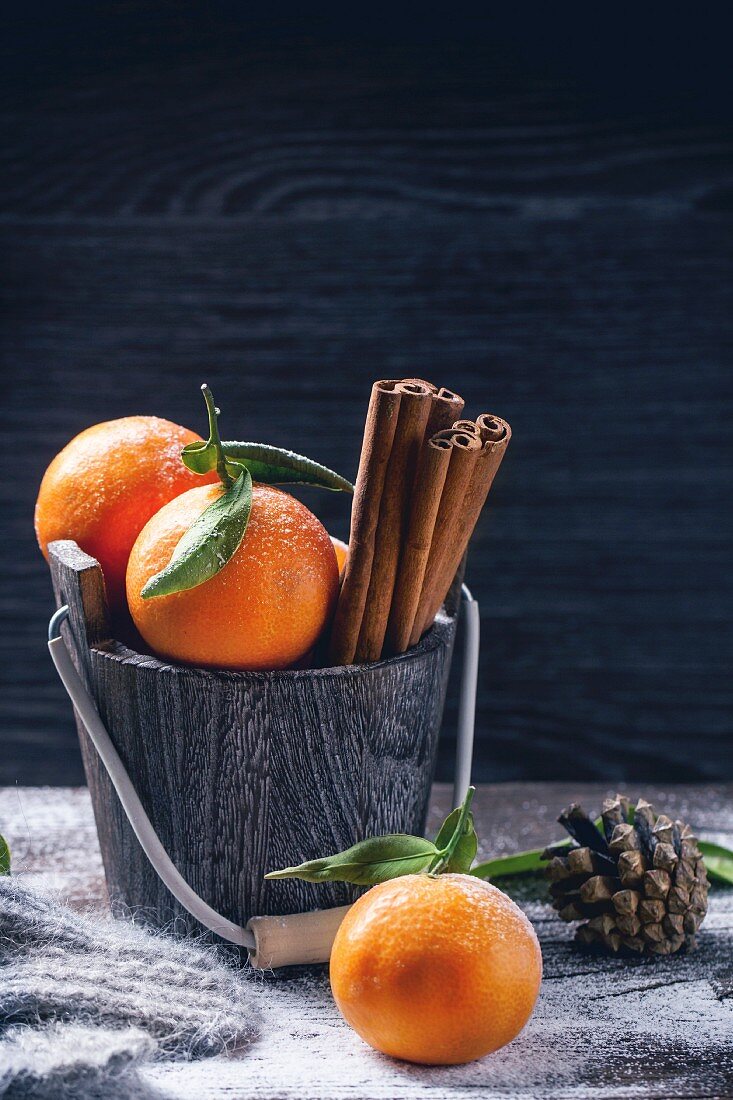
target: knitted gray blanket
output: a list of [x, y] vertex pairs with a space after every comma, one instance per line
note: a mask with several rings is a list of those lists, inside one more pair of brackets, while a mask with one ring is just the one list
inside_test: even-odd
[[251, 1043], [258, 1031], [258, 1017], [248, 976], [211, 947], [182, 941], [141, 929], [131, 923], [81, 916], [26, 888], [17, 876], [0, 877], [0, 1096], [7, 1100], [67, 1100], [95, 1100], [102, 1097], [148, 1098], [155, 1095], [136, 1072], [143, 1064], [162, 1059], [192, 1059], [218, 1054]]

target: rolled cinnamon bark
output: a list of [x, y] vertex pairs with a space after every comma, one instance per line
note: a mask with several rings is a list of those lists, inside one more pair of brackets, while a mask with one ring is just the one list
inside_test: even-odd
[[459, 419], [452, 424], [452, 427], [457, 430], [461, 430], [474, 435], [480, 435], [480, 432], [476, 422], [468, 419]]
[[382, 653], [398, 568], [400, 551], [406, 534], [410, 502], [420, 453], [433, 400], [434, 388], [420, 380], [397, 383], [394, 388], [400, 399], [399, 412], [381, 497], [369, 585], [354, 659], [359, 663], [378, 660]]
[[395, 388], [396, 380], [384, 380], [374, 383], [368, 410], [352, 508], [348, 556], [332, 628], [329, 660], [334, 665], [352, 664], [355, 655], [366, 602], [374, 555], [375, 539], [384, 484], [398, 420], [401, 395]]
[[440, 431], [449, 429], [460, 416], [464, 406], [464, 401], [459, 395], [443, 387], [433, 395], [433, 401], [426, 429], [426, 439], [431, 437]]
[[433, 573], [429, 562], [428, 571], [409, 644], [414, 644], [431, 625], [443, 601], [469, 542], [511, 438], [511, 428], [502, 418], [489, 414], [483, 414], [477, 418], [476, 427], [482, 442], [482, 448], [465, 492], [461, 510], [453, 531], [453, 537], [442, 557], [436, 560]]
[[[427, 387], [433, 395], [430, 413], [425, 431], [425, 440], [442, 430], [446, 430], [452, 427], [464, 408], [464, 401], [462, 397], [445, 387], [439, 388], [421, 378], [408, 378], [402, 380], [402, 384], [415, 384]], [[473, 431], [477, 430], [473, 421], [467, 421], [471, 424]]]
[[439, 507], [453, 448], [452, 443], [446, 438], [429, 438], [423, 445], [416, 475], [414, 495], [409, 517], [407, 532], [400, 559], [389, 616], [384, 648], [391, 654], [403, 653], [409, 644], [422, 589]]
[[[439, 594], [438, 608], [447, 593], [452, 575], [442, 588], [448, 557], [452, 558], [467, 494], [483, 444], [479, 436], [459, 429], [449, 429], [432, 438], [448, 440], [451, 447], [450, 460], [436, 519], [421, 592], [409, 638], [409, 644], [414, 645], [425, 630], [422, 625]], [[454, 574], [462, 555], [462, 549], [454, 569]]]
[[333, 665], [378, 660], [386, 647], [396, 653], [415, 643], [434, 618], [455, 575], [509, 438], [508, 425], [486, 413], [476, 421], [458, 420], [464, 404], [459, 395], [421, 379], [383, 380], [373, 385], [353, 503], [348, 556], [332, 630], [329, 657]]
[[476, 426], [484, 441], [497, 442], [505, 441], [505, 450], [511, 436], [511, 430], [507, 422], [501, 418], [489, 413], [483, 413], [476, 419]]

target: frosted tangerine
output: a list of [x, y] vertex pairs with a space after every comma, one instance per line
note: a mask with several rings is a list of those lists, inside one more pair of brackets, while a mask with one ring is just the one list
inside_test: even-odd
[[127, 601], [137, 629], [156, 655], [170, 660], [204, 666], [244, 670], [286, 669], [302, 659], [311, 650], [330, 619], [338, 587], [338, 572], [334, 550], [325, 528], [306, 506], [285, 491], [255, 483], [248, 526], [237, 552], [216, 575], [197, 587], [163, 596], [144, 599], [139, 595], [146, 582], [167, 565], [180, 538], [210, 503], [223, 492], [221, 485], [193, 488], [164, 506], [145, 526], [132, 549], [127, 570]]
[[518, 906], [497, 888], [470, 875], [451, 874], [402, 876], [374, 887], [355, 902], [338, 930], [331, 954], [330, 975], [334, 999], [346, 1020], [366, 1042], [385, 1054], [412, 1062], [432, 1064], [455, 1064], [474, 1060], [508, 1043], [521, 1031], [532, 1013], [541, 982], [542, 962], [540, 947], [533, 928]]
[[[189, 471], [181, 462], [180, 453], [185, 444], [200, 440], [200, 435], [170, 421], [152, 416], [131, 416], [97, 424], [75, 436], [51, 462], [42, 479], [35, 510], [35, 527], [39, 544], [46, 557], [49, 542], [59, 539], [73, 539], [81, 548], [99, 561], [104, 575], [109, 603], [114, 610], [124, 607], [125, 575], [129, 554], [138, 535], [147, 522], [165, 503], [203, 481], [201, 477]], [[213, 473], [205, 479], [207, 483], [217, 480]]]
[[334, 536], [330, 536], [336, 555], [339, 572], [339, 576], [343, 572], [348, 556], [348, 544]]

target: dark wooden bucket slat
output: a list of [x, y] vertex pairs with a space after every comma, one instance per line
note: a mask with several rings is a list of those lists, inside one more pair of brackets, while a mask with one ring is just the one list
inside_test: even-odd
[[[231, 673], [170, 665], [136, 652], [111, 639], [100, 566], [71, 542], [56, 542], [50, 547], [50, 564], [57, 604], [69, 604], [72, 655], [158, 834], [178, 869], [203, 898], [229, 919], [242, 923], [255, 914], [295, 912], [350, 902], [357, 892], [344, 884], [265, 883], [264, 871], [343, 849], [362, 837], [388, 832], [423, 832], [455, 632], [455, 615], [441, 616], [427, 636], [407, 654], [368, 666], [261, 673]], [[201, 930], [164, 887], [142, 852], [97, 753], [77, 720], [85, 770], [92, 797], [111, 901], [132, 907], [158, 925], [179, 917], [187, 929]]]

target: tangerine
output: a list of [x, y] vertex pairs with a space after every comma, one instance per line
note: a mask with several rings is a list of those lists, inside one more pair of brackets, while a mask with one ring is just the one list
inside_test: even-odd
[[377, 885], [361, 897], [348, 912], [337, 933], [331, 954], [330, 977], [335, 1002], [346, 1020], [367, 1043], [386, 1054], [411, 1062], [448, 1065], [472, 1061], [512, 1041], [528, 1021], [538, 995], [542, 970], [541, 948], [528, 918], [508, 896], [490, 884], [469, 875], [447, 873], [432, 877], [426, 874], [404, 876]]
[[166, 566], [183, 534], [209, 505], [223, 492], [222, 485], [197, 487], [175, 498], [151, 518], [140, 534], [131, 552], [127, 572], [127, 599], [136, 628], [157, 656], [184, 663], [237, 670], [266, 670], [286, 668], [301, 660], [313, 647], [330, 619], [338, 589], [338, 572], [334, 548], [324, 527], [308, 508], [291, 495], [273, 487], [254, 484], [249, 521], [241, 543], [231, 559], [213, 577], [196, 587], [167, 595], [143, 599], [139, 593], [148, 580]]
[[348, 544], [334, 536], [330, 536], [336, 555], [339, 572], [339, 576], [343, 572], [348, 556]]
[[[98, 560], [102, 568], [110, 607], [117, 611], [124, 607], [126, 566], [133, 544], [147, 521], [167, 502], [201, 482], [201, 478], [187, 469], [179, 456], [185, 444], [201, 440], [199, 435], [167, 420], [152, 416], [130, 416], [96, 424], [77, 435], [52, 460], [43, 477], [35, 508], [35, 528], [40, 548], [46, 557], [48, 544], [56, 539], [72, 539], [86, 552]], [[206, 478], [207, 483], [217, 478], [213, 473]]]

